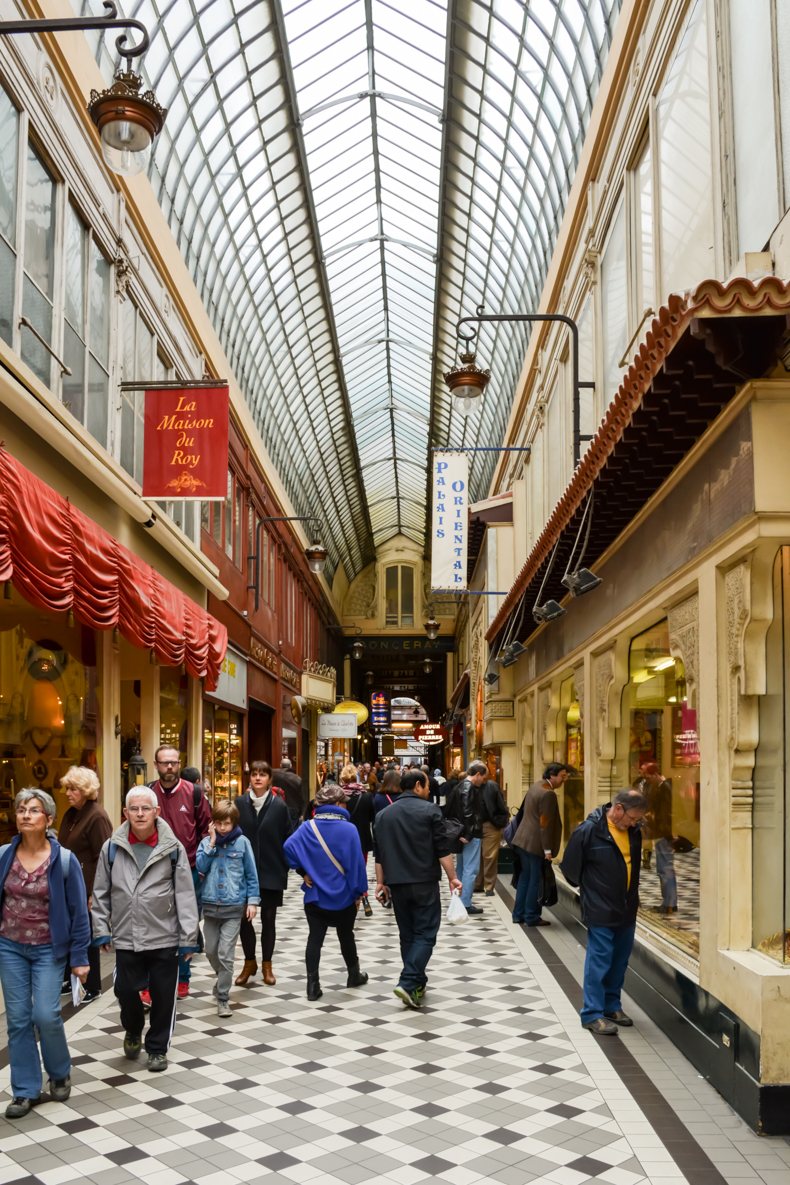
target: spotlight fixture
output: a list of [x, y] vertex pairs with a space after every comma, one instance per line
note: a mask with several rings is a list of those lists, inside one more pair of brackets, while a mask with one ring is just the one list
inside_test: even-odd
[[440, 626], [435, 617], [433, 610], [431, 610], [430, 616], [424, 624], [425, 631], [429, 640], [435, 640], [437, 637], [439, 632]]
[[508, 667], [515, 664], [520, 656], [526, 652], [526, 647], [517, 641], [513, 641], [503, 649], [497, 659], [503, 667]]
[[570, 591], [572, 596], [577, 597], [593, 590], [602, 583], [602, 579], [587, 568], [583, 567], [567, 573], [562, 578], [561, 583]]
[[486, 671], [483, 680], [489, 686], [497, 682], [499, 678], [499, 673], [495, 670], [491, 669]]
[[364, 652], [364, 646], [363, 642], [359, 640], [355, 640], [351, 648], [351, 655], [354, 660], [358, 660], [361, 659]]
[[490, 371], [479, 368], [475, 363], [476, 353], [468, 348], [470, 339], [467, 339], [467, 348], [460, 356], [460, 365], [445, 373], [444, 379], [455, 401], [454, 407], [463, 418], [467, 417], [477, 405], [490, 379]]
[[[568, 589], [573, 597], [578, 597], [592, 591], [602, 583], [602, 579], [594, 574], [590, 569], [581, 566], [589, 541], [592, 519], [593, 492], [591, 490], [582, 516], [577, 535], [572, 547], [564, 575], [561, 579], [561, 584]], [[581, 542], [581, 546], [577, 558], [575, 553]], [[571, 566], [574, 562], [574, 556], [576, 567], [571, 571]], [[582, 542], [582, 533], [585, 537]]]
[[554, 620], [564, 615], [566, 611], [556, 600], [550, 599], [540, 605], [536, 604], [533, 608], [532, 613], [533, 618], [537, 624], [540, 624]]

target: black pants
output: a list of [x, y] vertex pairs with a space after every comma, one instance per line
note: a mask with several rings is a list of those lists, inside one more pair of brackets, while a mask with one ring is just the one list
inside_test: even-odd
[[441, 921], [441, 902], [438, 882], [399, 884], [390, 886], [395, 916], [399, 931], [401, 956], [403, 964], [398, 985], [410, 992], [427, 984], [426, 968], [431, 956]]
[[[101, 993], [101, 977], [100, 948], [91, 944], [88, 947], [88, 964], [90, 969], [84, 984], [86, 993], [97, 995]], [[70, 962], [67, 961], [64, 971], [64, 989], [66, 984], [70, 985], [71, 967]], [[92, 919], [89, 914], [89, 920], [91, 927], [91, 938], [93, 935]]]
[[116, 948], [115, 993], [120, 1003], [121, 1023], [126, 1032], [138, 1036], [143, 1034], [145, 1014], [139, 993], [147, 988], [151, 996], [149, 1027], [145, 1039], [145, 1049], [150, 1054], [163, 1054], [167, 1052], [175, 1025], [178, 972], [178, 948], [166, 948], [136, 952]]
[[[261, 907], [259, 913], [261, 928], [261, 962], [271, 962], [276, 939], [276, 919], [277, 907]], [[241, 922], [240, 937], [245, 961], [256, 961], [256, 932], [253, 924], [243, 917]]]
[[358, 954], [353, 932], [357, 910], [354, 904], [340, 910], [327, 910], [315, 904], [305, 904], [304, 908], [309, 928], [309, 933], [305, 954], [307, 975], [318, 975], [321, 951], [327, 930], [331, 928], [336, 929], [342, 955], [347, 968], [353, 968], [358, 963]]

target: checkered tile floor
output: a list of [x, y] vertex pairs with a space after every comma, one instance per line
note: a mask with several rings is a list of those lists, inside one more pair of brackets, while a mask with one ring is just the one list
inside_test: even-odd
[[[437, 1180], [463, 1185], [485, 1180], [510, 1185], [542, 1182], [553, 1185], [634, 1185], [655, 1180], [681, 1182], [686, 1180], [663, 1147], [661, 1171], [655, 1178], [643, 1168], [644, 1148], [658, 1146], [644, 1135], [639, 1159], [637, 1133], [651, 1130], [623, 1083], [604, 1070], [596, 1041], [571, 1020], [567, 1003], [540, 988], [526, 958], [527, 941], [498, 898], [480, 898], [485, 914], [458, 927], [443, 926], [431, 965], [427, 1004], [420, 1014], [405, 1009], [392, 995], [399, 967], [397, 933], [392, 913], [377, 906], [374, 917], [357, 923], [363, 967], [371, 974], [368, 987], [348, 991], [335, 936], [328, 934], [322, 966], [323, 1000], [310, 1004], [304, 996], [303, 952], [306, 933], [299, 894], [294, 884], [280, 913], [275, 989], [255, 986], [232, 991], [233, 1019], [217, 1021], [206, 960], [196, 960], [192, 996], [181, 1004], [168, 1072], [152, 1075], [139, 1063], [124, 1061], [115, 999], [109, 992], [68, 1021], [74, 1088], [68, 1104], [48, 1103], [16, 1123], [0, 1119], [0, 1183], [56, 1185], [85, 1180], [110, 1185], [144, 1181], [148, 1185], [227, 1185], [231, 1183], [350, 1185], [369, 1182], [416, 1185]], [[0, 1071], [0, 1086], [8, 1088], [8, 1070]]]

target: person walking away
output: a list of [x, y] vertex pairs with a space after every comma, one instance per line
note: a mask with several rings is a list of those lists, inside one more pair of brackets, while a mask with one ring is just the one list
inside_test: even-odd
[[[366, 866], [369, 852], [373, 849], [372, 826], [375, 816], [373, 797], [369, 792], [367, 785], [359, 780], [357, 771], [353, 765], [348, 764], [341, 770], [340, 783], [345, 795], [345, 806], [348, 811], [351, 821], [357, 830]], [[366, 885], [365, 890], [361, 896], [363, 911], [366, 918], [371, 917], [373, 912], [370, 904]]]
[[622, 1009], [621, 992], [634, 940], [636, 919], [639, 903], [638, 893], [641, 850], [641, 825], [647, 809], [647, 800], [641, 792], [631, 789], [619, 791], [611, 803], [594, 809], [570, 836], [560, 867], [567, 881], [580, 889], [582, 919], [588, 930], [583, 982], [582, 1025], [598, 1036], [618, 1034], [618, 1027], [632, 1026], [633, 1022]]
[[451, 890], [461, 893], [463, 886], [456, 874], [440, 808], [429, 801], [429, 781], [421, 771], [412, 771], [402, 776], [400, 796], [377, 816], [374, 837], [377, 882], [376, 897], [382, 904], [392, 901], [400, 938], [402, 968], [394, 994], [409, 1008], [418, 1009], [422, 1006], [428, 982], [427, 969], [441, 921], [441, 905], [439, 883], [443, 870]]
[[677, 912], [677, 882], [674, 860], [674, 841], [672, 817], [672, 783], [664, 778], [656, 762], [646, 762], [640, 767], [641, 779], [641, 790], [647, 801], [647, 813], [645, 822], [644, 837], [652, 842], [655, 855], [655, 870], [660, 882], [662, 899], [660, 906], [655, 907], [659, 913], [668, 914]]
[[[68, 958], [72, 974], [84, 982], [89, 972], [87, 949], [90, 933], [84, 882], [78, 860], [59, 844], [51, 830], [58, 810], [52, 797], [41, 789], [25, 788], [16, 795], [14, 805], [18, 835], [0, 849], [0, 978], [5, 1006], [12, 1098], [4, 1113], [7, 1119], [19, 1119], [43, 1102], [41, 1058], [47, 1071], [50, 1099], [63, 1103], [71, 1093], [71, 1061], [61, 1014], [60, 997], [64, 963]], [[37, 1034], [42, 1050], [39, 1058]]]
[[515, 923], [523, 923], [529, 926], [549, 926], [550, 921], [541, 917], [541, 900], [545, 862], [553, 860], [559, 852], [562, 835], [562, 822], [556, 790], [562, 786], [571, 772], [570, 767], [559, 763], [551, 763], [544, 771], [542, 780], [533, 784], [526, 793], [521, 809], [522, 818], [513, 840], [513, 849], [520, 868], [512, 917]]
[[292, 828], [296, 827], [304, 814], [306, 802], [302, 780], [294, 770], [290, 759], [285, 757], [281, 759], [280, 767], [272, 770], [272, 787], [276, 790], [282, 790], [285, 801], [289, 811]]
[[315, 1001], [323, 996], [319, 975], [320, 957], [327, 929], [336, 929], [341, 951], [347, 970], [347, 987], [359, 987], [368, 982], [368, 975], [361, 971], [353, 930], [360, 900], [367, 891], [367, 875], [358, 831], [350, 818], [344, 788], [328, 781], [317, 793], [315, 817], [302, 823], [295, 833], [285, 841], [284, 850], [287, 861], [303, 877], [304, 908], [309, 931], [305, 954], [308, 1000]]
[[126, 796], [124, 822], [103, 845], [96, 870], [91, 914], [95, 943], [106, 951], [116, 948], [115, 994], [120, 1004], [120, 1021], [125, 1031], [123, 1056], [135, 1061], [141, 1053], [145, 1014], [140, 992], [146, 987], [150, 997], [149, 1027], [144, 1039], [149, 1071], [159, 1072], [167, 1069], [167, 1054], [174, 1029], [180, 959], [190, 959], [197, 948], [198, 910], [191, 869], [184, 847], [161, 816], [156, 793], [150, 787], [133, 787]]
[[487, 780], [487, 768], [483, 762], [475, 761], [470, 764], [466, 776], [462, 777], [447, 795], [445, 814], [448, 819], [453, 819], [462, 824], [463, 831], [460, 837], [460, 850], [456, 855], [456, 876], [463, 882], [462, 901], [470, 915], [481, 915], [484, 910], [472, 904], [472, 895], [480, 863], [482, 831], [482, 786]]
[[[89, 908], [98, 857], [102, 846], [112, 833], [112, 821], [98, 801], [100, 783], [97, 774], [89, 767], [71, 766], [60, 780], [60, 786], [65, 792], [70, 805], [64, 814], [58, 833], [59, 844], [74, 853], [83, 875]], [[85, 981], [85, 993], [82, 1003], [90, 1003], [101, 996], [101, 974], [99, 948], [90, 943], [88, 950], [89, 973]]]
[[388, 769], [383, 774], [379, 789], [373, 796], [374, 825], [378, 813], [394, 802], [401, 789], [401, 774], [396, 769]]
[[217, 977], [213, 990], [217, 1003], [217, 1013], [220, 1018], [230, 1018], [229, 994], [232, 980], [236, 945], [243, 916], [251, 924], [255, 918], [260, 900], [258, 879], [251, 846], [238, 824], [239, 814], [237, 807], [228, 800], [221, 799], [214, 806], [208, 836], [202, 840], [198, 848], [196, 866], [201, 877], [206, 956]]
[[[150, 785], [157, 798], [161, 820], [166, 822], [185, 849], [191, 872], [199, 911], [200, 905], [200, 879], [195, 867], [197, 850], [200, 840], [207, 835], [211, 816], [210, 805], [201, 785], [192, 783], [181, 774], [179, 751], [172, 746], [160, 745], [153, 756], [158, 778]], [[178, 997], [182, 999], [189, 995], [191, 972], [191, 959], [181, 958], [179, 964]], [[143, 1002], [148, 1004], [148, 992], [144, 989]]]
[[[282, 848], [291, 831], [291, 823], [287, 805], [271, 785], [272, 770], [268, 762], [257, 760], [251, 763], [249, 791], [235, 800], [242, 832], [251, 843], [259, 883], [261, 934], [261, 970], [264, 984], [271, 986], [277, 984], [272, 962], [276, 938], [276, 911], [283, 903], [283, 892], [287, 884], [288, 865]], [[244, 961], [242, 970], [234, 982], [238, 986], [245, 986], [258, 970], [256, 958], [256, 933], [252, 923], [243, 917], [240, 930]]]
[[510, 818], [508, 808], [500, 787], [496, 781], [487, 778], [482, 787], [481, 813], [482, 818], [481, 857], [474, 891], [484, 891], [486, 896], [493, 896], [498, 874], [498, 864], [502, 833]]

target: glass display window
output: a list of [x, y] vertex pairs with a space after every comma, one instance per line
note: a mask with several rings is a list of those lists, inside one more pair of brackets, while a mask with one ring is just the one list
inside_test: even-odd
[[629, 651], [629, 678], [622, 692], [621, 724], [617, 732], [616, 758], [612, 768], [611, 795], [629, 786], [641, 789], [649, 806], [643, 827], [643, 851], [640, 881], [640, 921], [696, 957], [699, 952], [700, 883], [700, 762], [697, 711], [688, 701], [683, 662], [670, 653], [668, 621], [663, 620], [632, 639]]
[[243, 714], [204, 700], [203, 711], [203, 781], [210, 800], [214, 802], [221, 798], [234, 798], [245, 790], [242, 762], [243, 724]]
[[172, 746], [179, 752], [182, 768], [189, 763], [187, 759], [188, 745], [188, 676], [182, 673], [180, 668], [171, 668], [161, 667], [160, 672], [160, 744]]
[[100, 702], [94, 632], [78, 624], [72, 624], [67, 615], [46, 615], [18, 600], [0, 601], [0, 842], [7, 842], [15, 832], [13, 805], [15, 793], [26, 787], [41, 788], [52, 795], [58, 807], [58, 821], [69, 804], [60, 788], [60, 778], [71, 765], [87, 765], [101, 775], [98, 747]]

